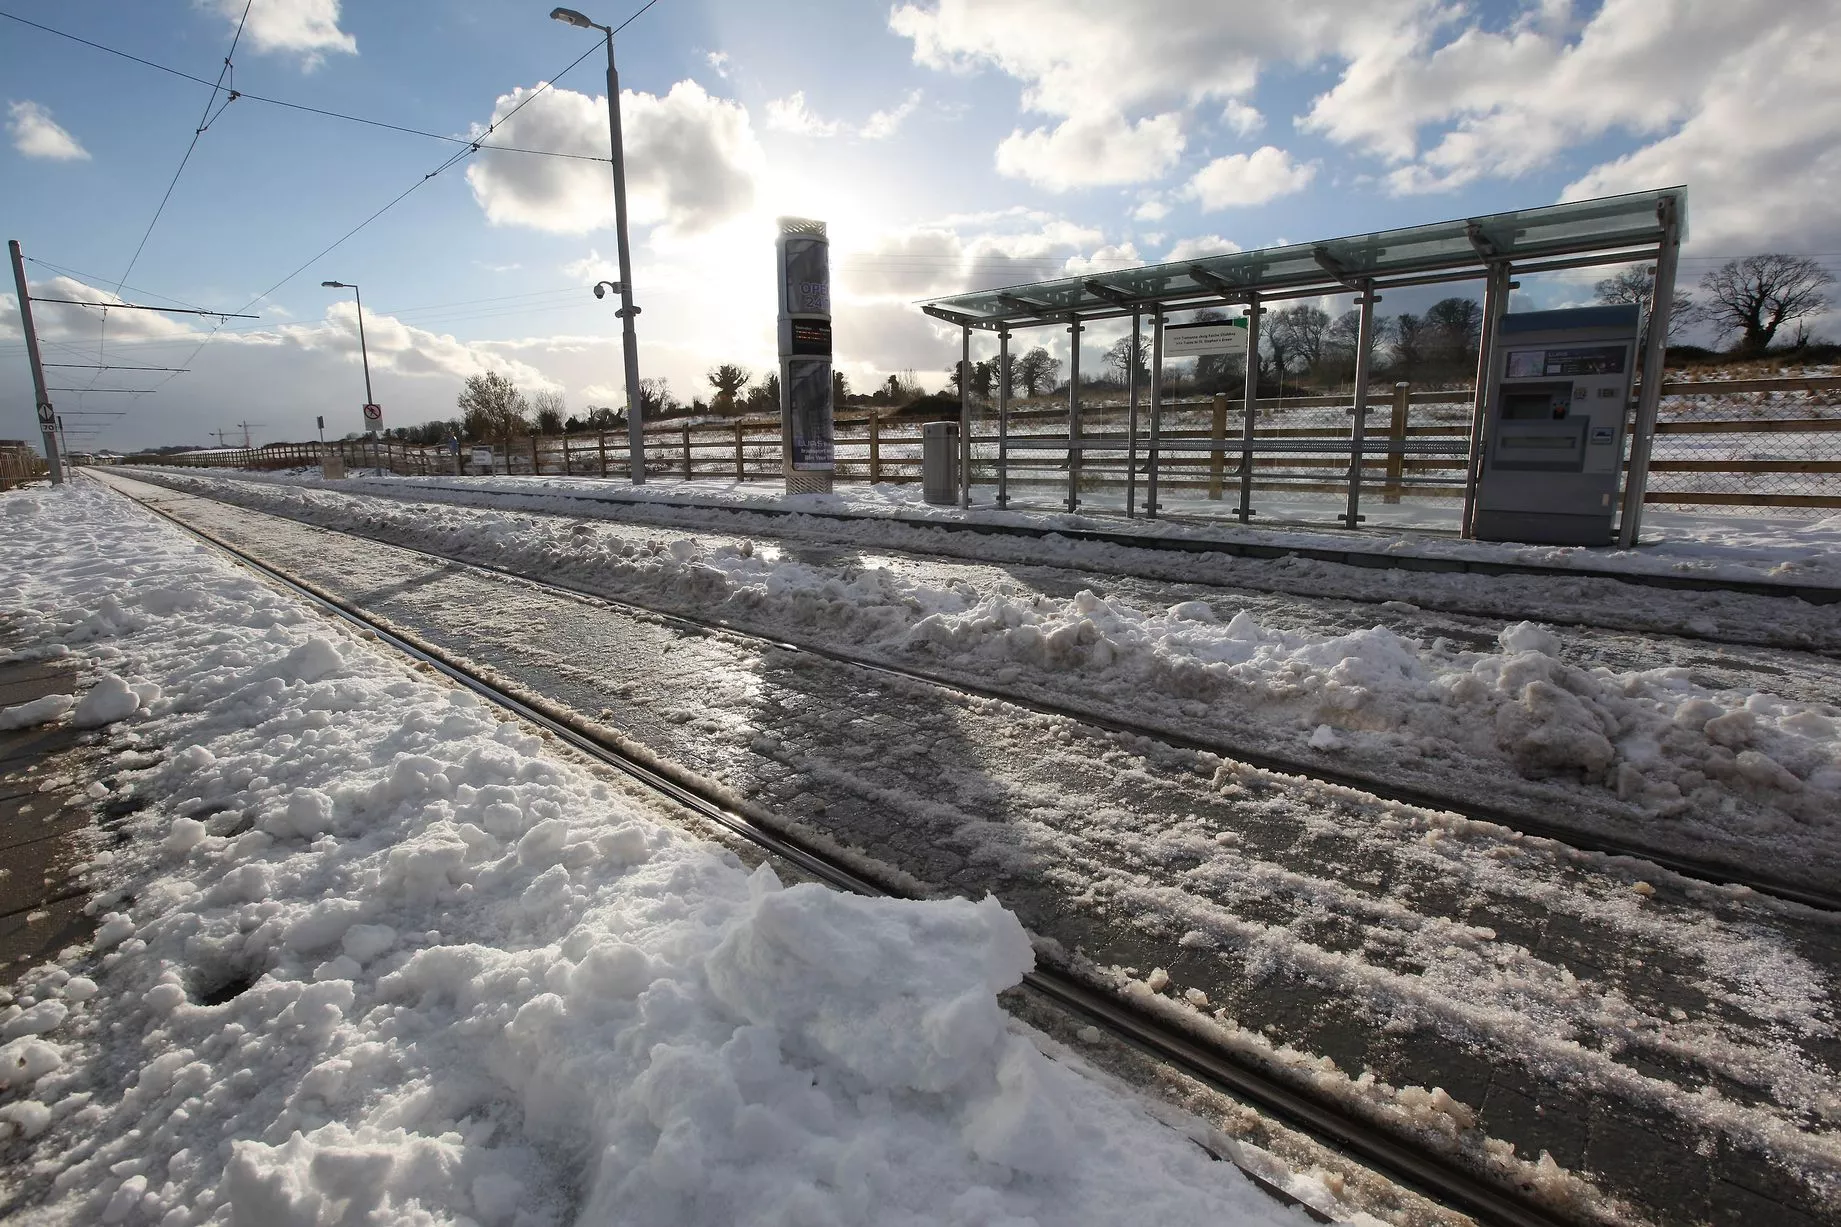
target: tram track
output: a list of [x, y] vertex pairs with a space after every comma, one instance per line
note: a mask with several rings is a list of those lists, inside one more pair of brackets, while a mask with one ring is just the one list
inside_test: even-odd
[[[1412, 1189], [1484, 1223], [1515, 1227], [1562, 1227], [1574, 1221], [1529, 1194], [1530, 1185], [1512, 1189], [1472, 1171], [1446, 1154], [1407, 1142], [1398, 1131], [1350, 1111], [1346, 1103], [1308, 1093], [1256, 1064], [1069, 972], [1041, 965], [1024, 977], [1024, 987], [1039, 998], [1213, 1090], [1251, 1106]], [[292, 575], [149, 501], [135, 499], [138, 505], [321, 610], [349, 624], [675, 804], [805, 873], [838, 889], [866, 895], [914, 897], [895, 884], [882, 882], [809, 842], [747, 815], [695, 774], [636, 754], [588, 722], [563, 711], [546, 711], [433, 644], [425, 643], [319, 586]], [[1280, 1200], [1297, 1204], [1316, 1221], [1332, 1221], [1250, 1170], [1247, 1175]], [[571, 596], [619, 606], [596, 594], [570, 592]], [[695, 621], [647, 611], [650, 615], [698, 626]], [[570, 591], [505, 572], [509, 578]], [[474, 564], [443, 560], [449, 565], [485, 570]], [[793, 652], [810, 649], [775, 644]]]
[[[1391, 781], [1368, 772], [1338, 768], [1151, 723], [1123, 719], [1080, 704], [1053, 701], [912, 665], [872, 660], [820, 644], [782, 639], [726, 618], [697, 616], [629, 597], [614, 597], [560, 578], [539, 579], [511, 567], [456, 557], [391, 541], [384, 544], [441, 566], [479, 572], [627, 613], [644, 615], [691, 635], [723, 634], [782, 651], [813, 656], [883, 677], [905, 680], [1011, 705], [1041, 715], [1063, 719], [1127, 738], [1143, 739], [1308, 782], [1353, 790], [1382, 800], [1489, 824], [1556, 843], [1580, 853], [1644, 861], [1689, 880], [1716, 886], [1741, 886], [1762, 895], [1830, 912], [1841, 912], [1841, 892], [1825, 891], [1742, 866], [1686, 856], [1539, 818], [1526, 812], [1485, 805], [1432, 789]], [[315, 531], [372, 541], [362, 534], [301, 521], [287, 520]]]
[[[903, 527], [998, 537], [1044, 538], [1053, 535], [1071, 540], [1188, 555], [1214, 553], [1259, 560], [1293, 557], [1363, 568], [1386, 568], [1424, 573], [1538, 577], [1552, 579], [1600, 579], [1673, 591], [1739, 593], [1825, 605], [1841, 604], [1841, 587], [1770, 581], [1752, 581], [1587, 567], [1561, 567], [1511, 561], [1396, 554], [1373, 550], [1342, 549], [1190, 537], [1114, 532], [1108, 530], [997, 523], [957, 523], [895, 515], [875, 517], [800, 508], [718, 507], [686, 500], [657, 499], [631, 500], [549, 491], [527, 496], [510, 490], [508, 497], [540, 497], [641, 509], [650, 505], [680, 509], [767, 517], [802, 516], [820, 520], [887, 522]], [[445, 490], [453, 488], [424, 483], [410, 490]]]
[[[521, 492], [432, 485], [368, 484], [361, 477], [344, 483], [358, 496], [406, 503], [427, 502], [482, 511], [495, 509], [476, 500], [483, 494], [515, 514], [629, 526], [652, 531], [713, 532], [772, 542], [787, 550], [815, 547], [844, 551], [871, 548], [888, 558], [926, 564], [948, 560], [986, 566], [1034, 565], [1120, 579], [1175, 583], [1223, 598], [1251, 595], [1304, 602], [1327, 602], [1397, 615], [1404, 603], [1421, 613], [1490, 622], [1525, 616], [1557, 628], [1590, 632], [1621, 631], [1718, 649], [1739, 648], [1802, 655], [1831, 667], [1841, 659], [1841, 644], [1775, 626], [1761, 633], [1746, 633], [1731, 623], [1712, 631], [1694, 629], [1692, 617], [1658, 627], [1640, 617], [1617, 617], [1645, 606], [1636, 592], [1621, 606], [1607, 609], [1601, 600], [1591, 614], [1570, 613], [1562, 604], [1523, 614], [1467, 602], [1459, 595], [1418, 586], [1409, 592], [1363, 592], [1360, 584], [1339, 586], [1293, 575], [1270, 577], [1236, 571], [1230, 580], [1172, 576], [1170, 566], [1183, 558], [1222, 553], [1253, 565], [1299, 559], [1336, 564], [1370, 576], [1389, 570], [1422, 574], [1428, 584], [1455, 573], [1557, 582], [1621, 583], [1643, 573], [1501, 564], [1501, 569], [1392, 565], [1397, 557], [1409, 564], [1428, 560], [1382, 553], [1358, 553], [1349, 558], [1318, 557], [1286, 547], [1234, 542], [1232, 550], [1214, 549], [1220, 542], [1110, 534], [1103, 539], [1072, 529], [946, 523], [902, 517], [869, 517], [778, 509], [721, 507], [668, 500], [633, 501], [555, 491]], [[1148, 551], [1147, 560], [1001, 561], [974, 549], [957, 548], [960, 537], [1000, 540], [1063, 538]], [[777, 532], [743, 524], [725, 526], [714, 521], [754, 515], [771, 522], [795, 516], [844, 524], [888, 525], [914, 532], [938, 530], [939, 538], [926, 549], [861, 539], [848, 533]], [[1750, 595], [1753, 586], [1772, 589], [1766, 606], [1778, 606], [1778, 598], [1800, 596], [1792, 585], [1662, 576], [1656, 579], [1682, 581], [1647, 585], [1699, 596]], [[644, 514], [654, 504], [668, 511], [693, 511], [708, 524]], [[210, 478], [272, 488], [279, 483], [213, 473]], [[549, 499], [578, 505], [579, 512], [524, 504]], [[1804, 603], [1826, 605], [1829, 589], [1816, 587]], [[615, 515], [589, 509], [614, 509]]]

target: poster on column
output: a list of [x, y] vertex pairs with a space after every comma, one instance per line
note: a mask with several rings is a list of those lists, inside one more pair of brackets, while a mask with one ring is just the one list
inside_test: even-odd
[[785, 313], [791, 315], [830, 315], [828, 259], [828, 240], [821, 236], [789, 235], [783, 239], [785, 279]]
[[792, 466], [795, 470], [828, 471], [834, 468], [834, 446], [832, 402], [832, 369], [829, 359], [794, 358], [788, 361], [786, 379]]

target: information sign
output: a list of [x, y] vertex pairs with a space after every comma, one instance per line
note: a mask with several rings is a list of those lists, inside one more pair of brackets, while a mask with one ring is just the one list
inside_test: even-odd
[[1164, 357], [1171, 358], [1224, 354], [1244, 356], [1247, 352], [1247, 320], [1241, 318], [1232, 320], [1169, 325], [1164, 328]]
[[366, 429], [375, 431], [383, 429], [383, 411], [380, 405], [372, 403], [368, 403], [363, 406], [363, 416]]

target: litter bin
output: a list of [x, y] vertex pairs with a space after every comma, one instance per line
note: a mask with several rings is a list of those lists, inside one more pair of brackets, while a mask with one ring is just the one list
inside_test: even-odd
[[925, 422], [922, 427], [923, 457], [923, 495], [926, 503], [938, 505], [955, 505], [959, 500], [960, 471], [958, 438], [959, 424], [947, 421]]

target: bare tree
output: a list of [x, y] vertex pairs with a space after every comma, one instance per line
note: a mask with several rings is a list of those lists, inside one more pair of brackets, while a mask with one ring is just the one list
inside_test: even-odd
[[1307, 303], [1272, 312], [1267, 322], [1266, 340], [1280, 369], [1292, 364], [1299, 374], [1309, 374], [1321, 359], [1324, 336], [1331, 323], [1328, 313]]
[[743, 387], [747, 385], [752, 377], [747, 369], [732, 363], [723, 363], [706, 371], [706, 380], [718, 391], [712, 407], [717, 414], [734, 414], [737, 410], [737, 399]]
[[475, 439], [501, 439], [529, 432], [528, 414], [529, 406], [524, 396], [508, 378], [494, 371], [467, 378], [457, 401], [466, 434]]
[[[1321, 369], [1328, 375], [1339, 380], [1353, 379], [1360, 336], [1360, 309], [1350, 309], [1333, 319], [1323, 333], [1320, 360]], [[1392, 317], [1377, 317], [1372, 323], [1370, 331], [1369, 356], [1371, 365], [1381, 346], [1387, 343], [1392, 334]]]
[[1149, 377], [1149, 358], [1148, 347], [1141, 338], [1134, 346], [1134, 337], [1129, 333], [1118, 338], [1106, 352], [1104, 359], [1106, 365], [1116, 373], [1117, 381], [1122, 385], [1128, 385], [1131, 371], [1134, 363], [1139, 373], [1140, 386], [1148, 387]]
[[556, 434], [562, 431], [567, 414], [565, 398], [562, 393], [545, 390], [535, 393], [530, 399], [530, 405], [534, 412], [536, 428], [539, 434]]
[[[1597, 302], [1610, 305], [1636, 305], [1640, 309], [1639, 330], [1646, 329], [1654, 287], [1654, 267], [1645, 265], [1627, 265], [1611, 277], [1598, 281], [1594, 288]], [[1669, 342], [1676, 341], [1689, 328], [1703, 319], [1703, 310], [1688, 294], [1677, 292], [1672, 297], [1667, 330]]]
[[667, 378], [641, 378], [640, 383], [640, 411], [643, 419], [652, 419], [671, 415], [682, 409], [683, 405], [671, 393]]
[[1061, 361], [1051, 356], [1045, 348], [1038, 346], [1025, 353], [1016, 363], [1016, 376], [1023, 384], [1026, 396], [1034, 396], [1051, 389], [1056, 381]]
[[1700, 278], [1700, 288], [1706, 293], [1706, 314], [1723, 335], [1738, 333], [1737, 351], [1747, 354], [1763, 353], [1783, 325], [1819, 316], [1831, 305], [1824, 289], [1835, 281], [1833, 275], [1809, 257], [1778, 253], [1768, 253], [1730, 261]]

